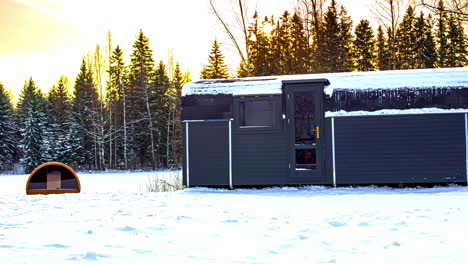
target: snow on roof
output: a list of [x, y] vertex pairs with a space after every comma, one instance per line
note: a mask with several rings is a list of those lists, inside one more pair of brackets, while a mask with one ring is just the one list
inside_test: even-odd
[[438, 108], [432, 107], [434, 108], [406, 109], [385, 109], [374, 111], [351, 111], [347, 112], [342, 110], [334, 112], [329, 111], [325, 112], [325, 117], [339, 117], [360, 116], [370, 116], [393, 115], [403, 115], [426, 114], [443, 114], [464, 113], [468, 113], [468, 109], [444, 109]]
[[282, 80], [276, 77], [261, 77], [257, 78], [224, 79], [208, 80], [203, 80], [192, 82], [185, 84], [182, 90], [182, 96], [185, 96], [193, 94], [222, 94], [243, 95], [277, 94], [281, 94]]
[[330, 73], [280, 76], [214, 80], [203, 80], [191, 82], [184, 85], [182, 92], [182, 96], [197, 94], [231, 94], [235, 96], [244, 95], [277, 94], [281, 94], [282, 81], [291, 80], [304, 80], [327, 79], [331, 83], [323, 89], [326, 94], [331, 96], [334, 90], [355, 89], [388, 89], [450, 87], [464, 88], [468, 88], [468, 67], [460, 68], [426, 69], [414, 70], [379, 71], [367, 72]]
[[437, 87], [444, 88], [449, 87], [468, 88], [468, 67], [464, 68], [425, 69], [417, 70], [380, 71], [372, 72], [363, 72], [330, 74], [328, 78], [324, 74], [323, 78], [327, 78], [330, 82], [329, 86], [325, 88], [325, 93], [331, 96], [334, 90], [351, 89], [392, 89], [415, 88], [432, 88]]

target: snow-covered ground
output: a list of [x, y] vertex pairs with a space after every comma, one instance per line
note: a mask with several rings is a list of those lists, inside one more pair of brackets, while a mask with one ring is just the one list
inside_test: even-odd
[[200, 188], [189, 189], [173, 193], [141, 193], [140, 187], [152, 173], [139, 173], [79, 174], [83, 192], [79, 194], [25, 196], [24, 186], [28, 176], [0, 176], [0, 263], [217, 263], [425, 263], [468, 263], [468, 188], [459, 186], [409, 189], [394, 189], [381, 187], [333, 188], [321, 187], [219, 190]]

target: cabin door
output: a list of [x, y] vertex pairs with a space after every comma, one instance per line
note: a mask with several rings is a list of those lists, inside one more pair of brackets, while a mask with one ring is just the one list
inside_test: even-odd
[[322, 124], [323, 120], [322, 105], [322, 86], [310, 84], [290, 84], [286, 86], [287, 95], [288, 117], [288, 122], [291, 146], [290, 157], [290, 165], [291, 177], [298, 178], [310, 179], [314, 181], [322, 178], [322, 169], [323, 165], [322, 156]]

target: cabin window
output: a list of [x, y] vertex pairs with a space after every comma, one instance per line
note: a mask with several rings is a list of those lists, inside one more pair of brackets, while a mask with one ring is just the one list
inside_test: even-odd
[[274, 127], [274, 102], [271, 100], [260, 99], [258, 100], [251, 100], [241, 101], [239, 105], [239, 122], [241, 128], [253, 128]]

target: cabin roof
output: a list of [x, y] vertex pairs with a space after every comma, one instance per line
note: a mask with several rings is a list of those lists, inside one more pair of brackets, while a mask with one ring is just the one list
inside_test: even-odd
[[211, 80], [204, 80], [196, 81], [185, 84], [182, 90], [182, 96], [186, 96], [194, 94], [231, 94], [235, 96], [246, 95], [277, 94], [282, 94], [282, 85], [284, 81], [298, 81], [302, 80], [313, 81], [324, 81], [328, 80], [329, 84], [325, 86], [324, 92], [331, 96], [334, 90], [385, 89], [422, 88], [468, 88], [468, 67], [463, 68], [453, 68], [431, 69], [407, 70], [360, 72], [332, 73], [278, 76]]

